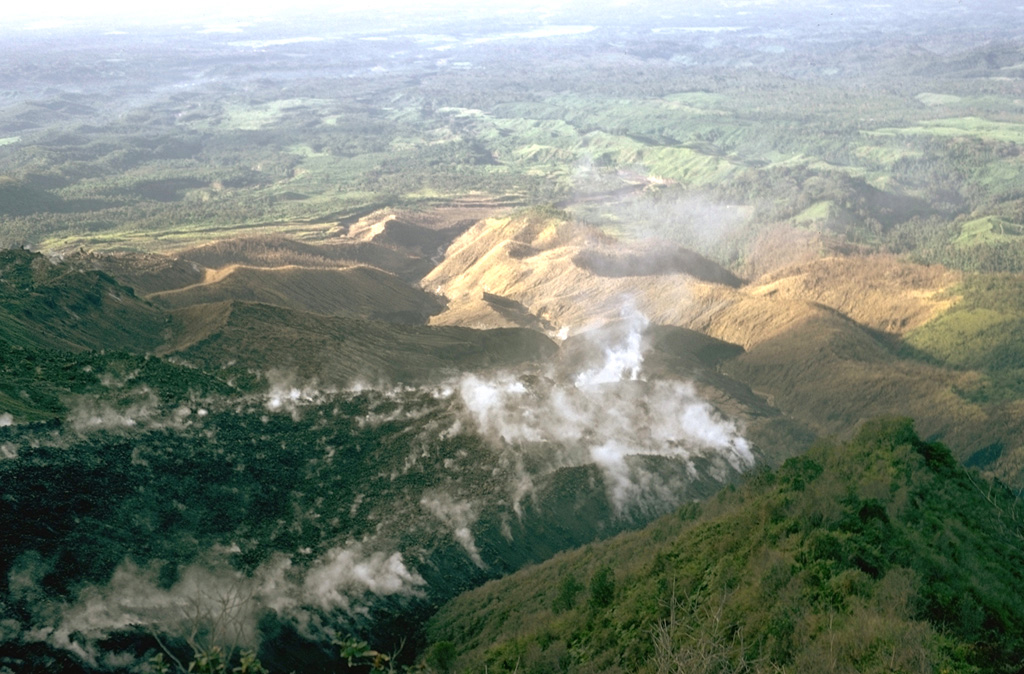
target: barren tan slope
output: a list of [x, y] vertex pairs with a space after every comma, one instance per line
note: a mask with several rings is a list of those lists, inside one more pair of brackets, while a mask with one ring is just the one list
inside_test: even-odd
[[901, 334], [918, 327], [951, 306], [955, 300], [947, 291], [962, 280], [962, 273], [937, 266], [916, 265], [885, 254], [853, 257], [830, 257], [788, 267], [761, 278], [749, 290], [750, 294], [813, 301], [832, 308], [867, 327], [888, 333]]
[[220, 270], [210, 270], [205, 282], [177, 290], [155, 293], [148, 298], [166, 308], [178, 308], [192, 305], [233, 300], [262, 303], [323, 314], [371, 317], [409, 322], [425, 322], [428, 316], [440, 310], [441, 306], [434, 297], [385, 272], [369, 267], [361, 266], [337, 269], [314, 269], [292, 266], [265, 268], [232, 265]]
[[339, 232], [315, 241], [296, 241], [280, 236], [246, 237], [224, 240], [178, 251], [175, 255], [178, 260], [213, 269], [221, 269], [233, 264], [255, 267], [271, 268], [287, 266], [300, 266], [314, 268], [334, 268], [361, 265], [372, 266], [394, 274], [408, 281], [415, 281], [422, 277], [432, 266], [428, 257], [417, 251], [411, 251], [370, 241], [354, 240]]
[[[706, 276], [714, 264], [695, 255], [665, 257], [663, 249], [639, 244], [625, 245], [584, 226], [552, 219], [544, 220], [491, 219], [478, 223], [453, 243], [442, 262], [420, 284], [426, 289], [445, 296], [450, 301], [445, 312], [433, 318], [431, 323], [488, 327], [507, 324], [508, 317], [499, 315], [485, 293], [519, 303], [542, 324], [555, 331], [565, 328], [576, 330], [619, 317], [626, 306], [636, 308], [657, 323], [684, 325], [692, 293], [705, 296], [734, 291], [731, 286], [702, 281], [694, 273]], [[644, 263], [648, 261], [663, 272], [655, 273]], [[722, 279], [735, 278], [721, 269]], [[602, 274], [602, 264], [594, 265], [597, 259], [610, 271]]]
[[819, 259], [779, 270], [752, 284], [737, 288], [677, 271], [654, 273], [640, 269], [632, 276], [602, 276], [578, 264], [581, 250], [611, 256], [622, 250], [634, 258], [638, 244], [622, 244], [568, 223], [493, 220], [480, 223], [453, 243], [444, 262], [423, 280], [424, 286], [447, 296], [449, 305], [433, 322], [484, 327], [508, 320], [487, 297], [491, 294], [520, 304], [552, 333], [567, 328], [572, 332], [617, 317], [624, 307], [634, 307], [656, 324], [682, 326], [742, 347], [746, 352], [723, 363], [723, 370], [751, 387], [769, 403], [822, 433], [847, 434], [862, 420], [883, 414], [914, 416], [922, 433], [951, 442], [964, 460], [1010, 432], [1024, 439], [1024, 427], [1007, 409], [979, 406], [958, 394], [980, 376], [898, 358], [894, 346], [902, 332], [918, 327], [956, 301], [950, 291], [962, 277], [939, 267], [926, 267], [884, 256]]
[[[946, 291], [960, 280], [960, 274], [936, 267], [926, 267], [884, 256], [860, 258], [828, 258], [786, 268], [743, 288], [713, 279], [729, 280], [728, 272], [712, 273], [705, 265], [697, 275], [678, 268], [659, 269], [656, 263], [645, 267], [643, 260], [664, 260], [664, 253], [652, 244], [618, 242], [582, 226], [553, 220], [534, 222], [503, 219], [482, 221], [461, 236], [449, 247], [444, 261], [422, 280], [423, 287], [449, 298], [448, 309], [431, 321], [438, 324], [460, 324], [481, 327], [506, 324], [483, 297], [487, 292], [519, 303], [554, 330], [580, 327], [617, 316], [623, 306], [633, 306], [657, 323], [685, 326], [749, 348], [788, 329], [794, 323], [831, 308], [872, 329], [899, 334], [920, 325], [950, 305]], [[629, 259], [635, 269], [633, 274], [601, 275], [582, 259]]]

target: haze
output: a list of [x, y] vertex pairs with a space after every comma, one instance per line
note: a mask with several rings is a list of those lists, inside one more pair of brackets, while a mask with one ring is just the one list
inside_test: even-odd
[[[462, 671], [701, 671], [676, 659], [724, 598], [742, 602], [712, 638], [744, 672], [1017, 671], [1024, 660], [1024, 547], [1018, 498], [1024, 479], [1024, 45], [1016, 3], [557, 2], [198, 3], [23, 4], [3, 24], [0, 89], [0, 671], [134, 674], [167, 655], [182, 673], [210, 648], [252, 647], [270, 672], [341, 671], [349, 637], [390, 654], [404, 645], [401, 664], [454, 651]], [[524, 608], [477, 604], [470, 622], [439, 606], [472, 587], [654, 521], [653, 529], [555, 558], [499, 600], [535, 601], [535, 619], [505, 620]], [[476, 639], [488, 621], [511, 634]], [[556, 621], [525, 641], [514, 631]], [[215, 627], [235, 626], [234, 646]]]
[[[911, 12], [945, 6], [967, 9], [962, 3], [930, 0], [905, 5], [885, 3], [836, 3], [823, 0], [802, 0], [798, 2], [781, 2], [777, 0], [734, 0], [660, 3], [649, 0], [606, 0], [602, 2], [581, 2], [577, 0], [563, 0], [559, 2], [511, 2], [507, 0], [381, 0], [371, 3], [353, 1], [305, 0], [298, 2], [282, 3], [269, 0], [231, 0], [215, 3], [193, 0], [171, 3], [141, 3], [124, 0], [104, 0], [100, 2], [82, 3], [69, 0], [49, 0], [41, 3], [19, 3], [5, 9], [5, 18], [0, 30], [28, 30], [43, 31], [85, 28], [114, 30], [134, 26], [184, 27], [195, 23], [234, 26], [239, 29], [255, 24], [301, 16], [344, 17], [358, 16], [382, 21], [395, 15], [449, 20], [494, 15], [533, 15], [541, 23], [557, 17], [619, 14], [625, 19], [637, 12], [664, 16], [697, 16], [718, 11], [741, 16], [753, 10], [819, 9], [831, 14], [858, 13], [862, 8], [873, 13], [898, 8]], [[988, 3], [988, 11], [1001, 4], [1006, 9], [1016, 8], [1016, 3]]]

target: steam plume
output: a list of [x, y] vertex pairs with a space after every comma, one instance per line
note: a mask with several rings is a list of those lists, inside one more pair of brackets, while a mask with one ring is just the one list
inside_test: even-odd
[[[642, 315], [628, 316], [623, 340], [605, 347], [601, 364], [577, 374], [573, 386], [547, 378], [527, 380], [508, 374], [488, 378], [466, 374], [457, 386], [462, 403], [477, 429], [504, 452], [507, 465], [531, 466], [531, 472], [549, 472], [563, 467], [596, 464], [605, 474], [611, 500], [620, 512], [625, 512], [639, 499], [662, 499], [670, 506], [679, 502], [678, 485], [665, 485], [657, 476], [630, 462], [631, 457], [666, 457], [684, 463], [691, 478], [699, 475], [698, 463], [717, 480], [723, 480], [754, 465], [754, 454], [734, 423], [721, 417], [711, 405], [700, 398], [691, 383], [676, 381], [644, 381], [642, 369], [643, 360], [642, 333], [648, 322]], [[523, 474], [518, 482], [517, 503], [534, 480]]]
[[210, 551], [206, 559], [182, 569], [176, 583], [166, 588], [159, 583], [159, 563], [142, 568], [128, 559], [121, 563], [107, 584], [84, 587], [70, 603], [52, 598], [41, 589], [41, 580], [49, 570], [49, 564], [36, 553], [27, 553], [18, 558], [9, 575], [10, 599], [30, 610], [38, 626], [21, 635], [25, 641], [42, 641], [72, 653], [91, 666], [107, 666], [112, 655], [97, 648], [96, 643], [113, 632], [137, 628], [229, 647], [256, 647], [259, 642], [258, 619], [271, 610], [286, 619], [292, 619], [308, 637], [318, 636], [319, 620], [313, 617], [314, 608], [326, 612], [340, 611], [350, 617], [366, 614], [374, 597], [417, 596], [425, 582], [419, 574], [406, 568], [401, 553], [369, 549], [366, 542], [354, 542], [328, 550], [305, 569], [296, 568], [289, 556], [277, 553], [248, 576], [231, 568], [224, 553], [231, 550]]

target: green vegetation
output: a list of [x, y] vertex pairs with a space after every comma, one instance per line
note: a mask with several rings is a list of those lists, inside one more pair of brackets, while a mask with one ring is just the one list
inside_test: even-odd
[[[946, 46], [938, 52], [918, 48], [914, 35], [892, 50], [853, 46], [815, 54], [813, 69], [797, 54], [808, 48], [797, 35], [780, 39], [794, 23], [780, 14], [756, 14], [763, 35], [753, 41], [751, 29], [716, 33], [714, 49], [703, 49], [701, 33], [652, 34], [644, 16], [564, 41], [522, 42], [511, 57], [504, 42], [449, 42], [443, 59], [412, 35], [368, 42], [359, 35], [332, 37], [330, 52], [315, 42], [291, 45], [282, 53], [183, 43], [242, 76], [189, 84], [189, 97], [152, 93], [148, 84], [165, 55], [149, 46], [135, 56], [139, 83], [113, 95], [125, 103], [125, 114], [101, 117], [89, 100], [53, 90], [40, 101], [26, 97], [0, 113], [0, 247], [26, 243], [47, 248], [175, 248], [241, 234], [282, 233], [309, 238], [323, 237], [323, 225], [375, 205], [421, 206], [454, 199], [500, 200], [503, 205], [558, 203], [576, 215], [625, 235], [658, 234], [742, 270], [762, 234], [782, 222], [819, 231], [824, 252], [852, 245], [894, 251], [966, 269], [1024, 271], [1019, 218], [999, 214], [1022, 193], [1019, 146], [1024, 133], [1012, 55], [932, 17], [913, 16], [917, 30], [927, 27]], [[61, 55], [30, 50], [12, 55], [42, 69]], [[83, 84], [105, 97], [110, 86], [106, 73], [85, 71]], [[852, 12], [867, 35], [890, 22]], [[841, 35], [850, 28], [827, 20], [818, 24]], [[760, 49], [761, 40], [791, 48]]]
[[113, 404], [127, 406], [148, 398], [151, 393], [160, 401], [167, 404], [194, 397], [235, 392], [235, 387], [228, 385], [221, 379], [196, 369], [173, 364], [164, 359], [133, 354], [126, 351], [80, 353], [24, 347], [0, 341], [0, 409], [20, 421], [46, 421], [64, 417], [68, 412], [68, 402], [87, 396], [103, 396]]
[[997, 216], [988, 216], [968, 221], [961, 224], [961, 234], [952, 242], [956, 245], [967, 246], [981, 244], [999, 244], [1013, 241], [1024, 233], [1021, 224], [1007, 221]]
[[[830, 442], [636, 532], [570, 552], [450, 602], [420, 631], [436, 607], [467, 588], [644, 522], [686, 495], [709, 495], [731, 472], [705, 456], [604, 456], [636, 479], [668, 476], [649, 507], [616, 510], [612, 470], [590, 450], [561, 457], [523, 421], [474, 428], [464, 407], [498, 405], [501, 390], [548, 393], [550, 406], [577, 404], [551, 382], [584, 353], [585, 334], [566, 340], [560, 363], [459, 396], [453, 378], [551, 360], [560, 348], [540, 331], [425, 325], [459, 317], [420, 283], [459, 232], [489, 215], [520, 217], [524, 242], [496, 241], [495, 257], [463, 251], [467, 266], [502, 271], [497, 259], [522, 262], [502, 283], [565, 276], [554, 291], [525, 298], [465, 283], [465, 319], [578, 330], [588, 306], [622, 301], [595, 293], [567, 307], [570, 287], [638, 289], [667, 298], [661, 317], [747, 345], [747, 349], [668, 325], [647, 330], [652, 378], [628, 383], [626, 398], [652, 417], [665, 408], [641, 395], [682, 370], [694, 381], [690, 411], [737, 421], [759, 465], [795, 453], [812, 428], [849, 432], [856, 421], [912, 399], [928, 436], [956, 437], [963, 457], [1019, 486], [1024, 382], [1024, 109], [1020, 99], [1021, 43], [1015, 14], [946, 14], [893, 7], [815, 10], [749, 5], [737, 14], [662, 6], [655, 15], [594, 14], [592, 30], [538, 39], [524, 17], [334, 25], [321, 16], [301, 29], [329, 39], [277, 44], [253, 24], [240, 35], [131, 35], [19, 36], [5, 55], [0, 132], [0, 668], [137, 670], [146, 660], [155, 672], [398, 671], [414, 661], [432, 672], [1016, 672], [1024, 658], [1024, 508], [1012, 492], [961, 469], [943, 446], [920, 440], [907, 420], [869, 421], [852, 441]], [[854, 284], [837, 284], [806, 262], [815, 256], [881, 251], [968, 271], [953, 308], [904, 336], [928, 314], [878, 300], [890, 286], [871, 287], [873, 310]], [[625, 238], [655, 237], [659, 243], [603, 249], [591, 225]], [[246, 624], [248, 651], [216, 633], [220, 617]], [[751, 291], [743, 281], [795, 262], [805, 268]], [[526, 242], [549, 237], [577, 246], [564, 260]], [[909, 272], [879, 255], [865, 277]], [[201, 602], [218, 598], [249, 613], [221, 616]], [[679, 273], [691, 278], [672, 296], [657, 277]], [[892, 284], [919, 300], [933, 285]], [[544, 21], [578, 22], [557, 8]], [[423, 215], [425, 226], [409, 224], [395, 213]], [[387, 220], [363, 219], [387, 206]]]
[[907, 335], [906, 342], [913, 349], [912, 354], [947, 366], [983, 372], [987, 378], [978, 388], [963, 392], [969, 399], [981, 401], [1002, 401], [1024, 397], [1024, 288], [1024, 281], [1017, 274], [970, 275], [957, 291], [963, 297], [948, 311]]
[[15, 345], [32, 348], [45, 347], [80, 351], [88, 349], [99, 350], [112, 346], [144, 352], [155, 348], [161, 341], [167, 318], [161, 311], [137, 297], [132, 289], [120, 285], [108, 274], [53, 261], [40, 254], [22, 250], [0, 250], [0, 293], [4, 299], [0, 307], [0, 340]]
[[[457, 671], [593, 672], [928, 671], [965, 672], [1009, 672], [1024, 656], [1024, 577], [1024, 532], [1021, 505], [1011, 492], [960, 469], [944, 447], [918, 440], [908, 420], [883, 420], [867, 423], [850, 443], [821, 443], [804, 456], [791, 459], [775, 472], [761, 471], [737, 489], [727, 489], [703, 505], [691, 505], [643, 530], [559, 556], [548, 562], [472, 591], [443, 607], [428, 627], [431, 640], [453, 642], [459, 651]], [[552, 612], [550, 596], [562, 596], [558, 578], [590, 577], [591, 602]]]
[[958, 138], [973, 137], [988, 141], [1004, 141], [1016, 143], [1024, 139], [1024, 124], [999, 122], [977, 117], [960, 117], [944, 119], [930, 119], [925, 121], [919, 126], [910, 126], [897, 129], [877, 129], [873, 133], [880, 135], [894, 135], [898, 134], [911, 135], [920, 134]]
[[567, 611], [571, 609], [575, 606], [577, 597], [584, 587], [576, 578], [572, 573], [564, 576], [559, 586], [558, 594], [552, 603], [552, 609], [557, 613]]
[[609, 566], [601, 566], [593, 575], [590, 581], [589, 588], [588, 606], [594, 609], [603, 609], [609, 607], [615, 599], [615, 582], [613, 569]]

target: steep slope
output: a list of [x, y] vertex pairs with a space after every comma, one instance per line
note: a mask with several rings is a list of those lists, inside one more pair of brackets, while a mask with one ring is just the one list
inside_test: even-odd
[[1015, 671], [1024, 657], [1024, 548], [1019, 507], [1010, 492], [961, 470], [944, 447], [919, 441], [907, 419], [866, 423], [851, 443], [820, 445], [772, 473], [763, 473], [699, 506], [691, 505], [643, 530], [554, 557], [551, 561], [471, 591], [442, 608], [429, 624], [428, 663], [442, 661], [457, 671], [563, 671], [714, 672], [909, 671], [992, 672]]
[[400, 250], [406, 250], [428, 258], [447, 247], [456, 236], [464, 231], [473, 220], [463, 220], [447, 226], [425, 226], [424, 219], [415, 214], [396, 213], [388, 208], [363, 218], [348, 229], [346, 236], [354, 241], [370, 242]]
[[[0, 505], [0, 600], [5, 607], [0, 666], [42, 669], [131, 671], [160, 650], [155, 633], [181, 657], [189, 656], [185, 638], [194, 601], [202, 604], [193, 626], [219, 617], [245, 626], [245, 640], [274, 671], [335, 671], [340, 660], [331, 640], [351, 633], [392, 649], [412, 635], [435, 607], [465, 589], [578, 545], [644, 524], [684, 502], [708, 496], [766, 458], [752, 428], [799, 434], [743, 387], [717, 374], [716, 366], [737, 348], [678, 327], [643, 328], [643, 321], [625, 321], [567, 339], [560, 351], [541, 334], [521, 329], [482, 331], [453, 327], [399, 326], [295, 312], [256, 303], [197, 304], [177, 312], [185, 325], [206, 327], [170, 360], [72, 362], [98, 383], [75, 391], [62, 418], [43, 425], [16, 423], [0, 427], [0, 484], [6, 485]], [[387, 381], [377, 387], [350, 385], [353, 374]], [[243, 597], [228, 614], [215, 603], [221, 597]], [[693, 381], [671, 375], [685, 368]]]
[[615, 240], [591, 228], [542, 212], [517, 217], [481, 221], [456, 240], [446, 252], [444, 260], [420, 283], [425, 289], [444, 295], [449, 301], [447, 310], [432, 319], [432, 324], [454, 324], [486, 327], [508, 321], [494, 309], [494, 296], [520, 304], [539, 321], [555, 330], [563, 328], [580, 329], [587, 325], [617, 318], [627, 305], [637, 309], [659, 324], [680, 324], [668, 318], [679, 312], [678, 304], [692, 288], [732, 289], [739, 282], [727, 271], [704, 258], [683, 249], [668, 249], [656, 244], [630, 244]]
[[322, 234], [322, 238], [312, 241], [299, 241], [281, 236], [243, 237], [223, 240], [179, 251], [174, 254], [175, 259], [213, 269], [235, 264], [256, 267], [300, 266], [318, 268], [330, 268], [360, 265], [366, 265], [390, 272], [409, 282], [415, 282], [432, 267], [430, 261], [417, 251], [409, 251], [369, 241], [353, 240], [337, 232], [335, 235]]
[[[789, 418], [738, 380], [721, 373], [722, 362], [742, 352], [740, 348], [683, 328], [620, 321], [571, 337], [559, 347], [542, 333], [522, 328], [469, 329], [456, 326], [414, 326], [314, 314], [254, 303], [224, 302], [190, 306], [173, 312], [178, 331], [162, 352], [239, 382], [250, 382], [253, 373], [275, 371], [302, 379], [314, 378], [324, 386], [380, 385], [434, 383], [464, 372], [514, 371], [526, 367], [544, 382], [573, 380], [578, 372], [600, 367], [605, 358], [623, 359], [637, 369], [635, 374], [650, 382], [685, 380], [694, 393], [739, 425], [762, 459], [774, 465], [809, 445], [813, 437], [807, 423]], [[612, 369], [606, 375], [618, 378], [624, 370]], [[638, 392], [646, 385], [636, 382]]]
[[234, 265], [221, 269], [208, 271], [208, 281], [178, 289], [151, 294], [148, 299], [161, 306], [171, 309], [197, 304], [235, 300], [268, 304], [299, 311], [340, 316], [354, 316], [406, 323], [422, 323], [443, 308], [435, 297], [407, 284], [393, 275], [371, 267], [362, 266], [332, 269], [320, 269], [291, 266], [271, 268], [261, 268]]
[[427, 380], [460, 370], [510, 366], [551, 356], [558, 349], [549, 339], [537, 332], [521, 329], [482, 331], [458, 327], [415, 326], [316, 314], [262, 304], [238, 302], [204, 304], [175, 313], [183, 328], [169, 345], [168, 352], [212, 370], [228, 366], [238, 371], [281, 369], [341, 386], [358, 382], [371, 383]]
[[[818, 259], [781, 269], [748, 285], [738, 286], [723, 272], [713, 273], [704, 262], [692, 274], [658, 264], [629, 266], [630, 276], [600, 275], [580, 260], [617, 256], [633, 260], [646, 250], [655, 262], [664, 257], [653, 244], [618, 241], [554, 214], [533, 214], [519, 218], [484, 221], [471, 228], [450, 247], [443, 262], [423, 280], [423, 286], [448, 297], [447, 309], [432, 319], [433, 323], [484, 326], [536, 322], [550, 333], [568, 333], [598, 322], [612, 320], [627, 307], [640, 312], [656, 324], [681, 326], [744, 348], [722, 364], [721, 371], [752, 388], [769, 404], [818, 433], [849, 435], [859, 422], [886, 412], [912, 416], [928, 438], [942, 438], [956, 446], [960, 458], [988, 467], [995, 456], [1018, 454], [1017, 448], [1024, 447], [1024, 420], [1014, 404], [986, 404], [968, 392], [977, 391], [987, 375], [920, 358], [900, 344], [904, 334], [922, 334], [929, 322], [955, 306], [961, 274], [881, 256]], [[1006, 463], [999, 474], [1015, 484], [1022, 480], [1021, 465]], [[517, 311], [501, 310], [505, 305], [521, 308]]]
[[832, 308], [867, 328], [888, 333], [903, 334], [922, 325], [954, 304], [956, 298], [945, 292], [962, 280], [963, 274], [937, 265], [929, 266], [915, 265], [889, 255], [871, 255], [850, 257], [830, 257], [785, 267], [757, 280], [748, 291], [752, 294], [810, 301]]
[[542, 213], [480, 222], [452, 243], [443, 260], [420, 284], [426, 289], [442, 294], [450, 301], [446, 311], [431, 320], [436, 324], [486, 325], [495, 319], [494, 297], [517, 303], [553, 330], [573, 329], [614, 316], [625, 306], [632, 306], [657, 323], [689, 327], [748, 348], [785, 330], [792, 322], [821, 312], [823, 306], [839, 312], [872, 329], [899, 334], [920, 325], [950, 305], [952, 299], [942, 293], [959, 281], [960, 275], [937, 267], [923, 267], [883, 256], [860, 258], [829, 258], [791, 266], [744, 287], [731, 273], [694, 253], [655, 242], [619, 241], [556, 215]]
[[1015, 436], [1020, 430], [995, 423], [995, 413], [959, 396], [956, 391], [969, 387], [976, 375], [952, 371], [917, 361], [898, 358], [886, 343], [862, 327], [839, 315], [822, 312], [796, 321], [784, 332], [765, 340], [724, 366], [725, 371], [768, 397], [770, 402], [808, 424], [821, 434], [843, 434], [865, 419], [895, 411], [915, 418], [923, 433], [930, 437], [939, 437], [966, 449], [963, 458], [1000, 438]]
[[43, 421], [56, 425], [80, 412], [91, 418], [93, 412], [78, 404], [90, 398], [105, 398], [113, 404], [144, 407], [157, 399], [168, 403], [192, 397], [201, 398], [208, 394], [224, 394], [237, 390], [215, 375], [174, 364], [160, 358], [120, 351], [96, 352], [71, 352], [3, 344], [0, 348], [0, 426]]
[[1016, 274], [978, 274], [967, 276], [955, 291], [961, 299], [933, 320], [908, 333], [906, 341], [910, 356], [924, 362], [942, 365], [958, 373], [961, 378], [956, 390], [957, 395], [993, 413], [987, 443], [965, 458], [969, 465], [983, 466], [1007, 483], [1017, 485], [1024, 481], [1024, 444], [1020, 440], [1024, 414], [1024, 280]]
[[38, 253], [14, 249], [0, 252], [0, 340], [12, 345], [53, 348], [73, 351], [111, 349], [125, 349], [142, 352], [154, 350], [162, 341], [169, 326], [167, 316], [154, 306], [135, 296], [132, 289], [121, 285], [105, 273], [80, 268], [73, 264], [49, 259]]
[[138, 296], [184, 287], [201, 282], [204, 277], [204, 269], [193, 262], [166, 255], [154, 253], [124, 252], [98, 254], [93, 252], [79, 251], [65, 256], [66, 260], [78, 266], [107, 273], [123, 285], [133, 288]]

